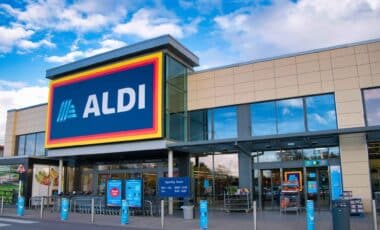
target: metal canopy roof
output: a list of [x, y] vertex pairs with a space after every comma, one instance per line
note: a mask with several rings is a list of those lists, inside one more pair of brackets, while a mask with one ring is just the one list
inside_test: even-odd
[[63, 75], [76, 71], [91, 67], [108, 62], [118, 60], [122, 58], [131, 57], [144, 54], [155, 51], [160, 50], [167, 49], [182, 60], [186, 64], [191, 67], [199, 66], [199, 60], [197, 56], [185, 47], [171, 36], [169, 35], [164, 35], [159, 37], [147, 40], [107, 52], [83, 59], [67, 64], [46, 70], [46, 78], [50, 79], [54, 79], [58, 78]]
[[225, 153], [236, 152], [243, 152], [248, 154], [255, 152], [284, 149], [309, 148], [316, 147], [334, 146], [339, 144], [339, 138], [338, 134], [331, 134], [327, 135], [307, 136], [276, 137], [260, 140], [251, 139], [253, 140], [232, 140], [234, 139], [219, 141], [200, 141], [169, 145], [169, 149], [170, 148], [176, 151], [185, 152], [193, 154], [199, 154], [211, 152], [221, 152]]

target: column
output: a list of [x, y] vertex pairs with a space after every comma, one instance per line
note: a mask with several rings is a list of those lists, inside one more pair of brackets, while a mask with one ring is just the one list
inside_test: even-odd
[[59, 172], [58, 179], [58, 194], [61, 194], [62, 190], [62, 183], [63, 167], [63, 161], [61, 158], [59, 161], [59, 170], [58, 174]]
[[365, 133], [359, 133], [355, 134], [339, 135], [342, 173], [343, 185], [344, 186], [343, 190], [348, 191], [352, 191], [354, 197], [358, 197], [363, 199], [364, 208], [365, 212], [371, 212], [371, 201], [372, 197], [371, 192], [371, 187], [369, 169], [369, 161], [367, 144], [366, 137]]
[[[169, 178], [173, 177], [173, 150], [169, 150], [168, 153], [168, 176]], [[169, 197], [169, 208], [168, 206], [169, 210], [167, 211], [169, 211], [169, 215], [173, 215], [173, 197]]]

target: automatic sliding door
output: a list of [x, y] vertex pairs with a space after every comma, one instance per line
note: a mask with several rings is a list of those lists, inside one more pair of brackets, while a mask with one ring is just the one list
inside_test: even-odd
[[281, 184], [281, 174], [279, 169], [273, 169], [271, 170], [262, 170], [262, 196], [261, 194], [262, 200], [262, 205], [263, 209], [269, 209], [271, 210], [280, 208], [279, 207], [279, 203]]

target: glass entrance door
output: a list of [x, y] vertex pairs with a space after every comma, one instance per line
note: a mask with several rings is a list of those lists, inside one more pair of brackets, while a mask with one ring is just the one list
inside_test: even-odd
[[271, 210], [280, 208], [279, 207], [280, 194], [281, 184], [281, 176], [280, 169], [273, 169], [269, 170], [262, 170], [261, 176], [262, 182], [261, 180], [262, 187], [261, 185], [261, 190], [262, 208], [267, 210], [269, 209]]
[[306, 183], [307, 187], [307, 199], [312, 200], [314, 200], [315, 204], [315, 207], [319, 209], [329, 209], [330, 207], [330, 184], [328, 168], [326, 167], [318, 167], [314, 168], [308, 168], [306, 169], [307, 173], [307, 179]]

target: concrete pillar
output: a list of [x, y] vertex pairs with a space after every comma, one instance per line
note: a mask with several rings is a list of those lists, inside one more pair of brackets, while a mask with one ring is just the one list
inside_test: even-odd
[[63, 161], [61, 158], [59, 161], [59, 168], [58, 183], [58, 194], [61, 194], [63, 185], [62, 183], [63, 169]]
[[239, 171], [239, 187], [242, 188], [249, 188], [251, 192], [252, 190], [252, 172], [251, 157], [246, 155], [245, 153], [240, 152], [238, 153]]
[[[168, 176], [169, 178], [173, 177], [173, 150], [169, 150], [168, 153]], [[173, 215], [173, 197], [169, 197], [169, 202], [168, 209], [169, 215]]]
[[358, 133], [356, 134], [339, 135], [340, 143], [341, 161], [342, 171], [343, 187], [345, 191], [352, 191], [354, 197], [362, 198], [365, 212], [371, 212], [371, 198], [372, 200], [371, 191], [369, 165], [368, 150], [367, 146], [366, 137], [364, 133]]

